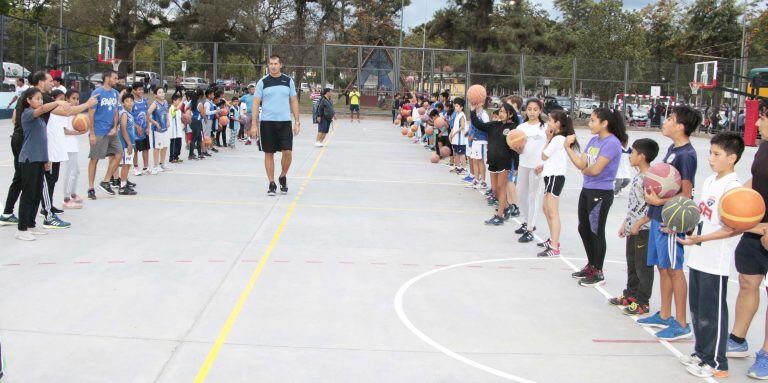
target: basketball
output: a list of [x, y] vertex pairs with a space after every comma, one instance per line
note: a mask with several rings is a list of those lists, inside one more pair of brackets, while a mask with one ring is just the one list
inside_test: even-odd
[[487, 95], [486, 89], [481, 85], [476, 84], [469, 87], [467, 91], [467, 97], [471, 105], [484, 105]]
[[451, 150], [450, 148], [446, 146], [442, 146], [440, 149], [440, 156], [443, 157], [447, 157], [451, 155]]
[[191, 112], [186, 112], [181, 115], [181, 120], [183, 124], [190, 124], [192, 119], [192, 117]]
[[424, 107], [420, 107], [418, 110], [418, 112], [420, 115], [424, 115], [426, 111]]
[[89, 129], [89, 125], [90, 121], [88, 116], [84, 114], [79, 114], [73, 119], [72, 124], [72, 126], [75, 131], [80, 132], [85, 132]]
[[672, 231], [678, 233], [684, 233], [691, 232], [696, 226], [700, 219], [700, 212], [696, 203], [692, 200], [683, 196], [678, 196], [671, 199], [664, 204], [662, 211], [662, 220], [665, 226]]
[[431, 163], [438, 163], [440, 159], [440, 157], [437, 153], [433, 153], [430, 158]]
[[394, 124], [398, 126], [402, 124], [402, 120], [399, 118], [395, 120], [394, 123]]
[[410, 116], [409, 115], [406, 119], [408, 123], [412, 123], [413, 122], [413, 118]]
[[430, 115], [425, 114], [421, 115], [420, 120], [424, 122], [429, 121], [430, 117], [428, 116]]
[[437, 117], [436, 119], [435, 117], [434, 124], [437, 129], [438, 127], [438, 129], [447, 127], [447, 123], [445, 119], [442, 117]]
[[649, 168], [643, 180], [643, 189], [651, 189], [661, 198], [669, 198], [677, 194], [681, 186], [681, 177], [679, 172], [672, 166], [666, 163], [657, 163]]
[[404, 127], [403, 127], [401, 132], [403, 136], [407, 135], [409, 131], [408, 128]]
[[249, 114], [245, 113], [247, 114], [241, 114], [240, 118], [239, 120], [242, 125], [248, 125], [250, 121], [250, 117]]
[[219, 112], [220, 116], [224, 116], [228, 115], [229, 111], [229, 107], [227, 106], [225, 106], [220, 109], [219, 108]]
[[413, 138], [414, 137], [414, 133], [413, 131], [409, 131], [407, 134], [408, 139], [409, 138]]
[[229, 123], [229, 119], [227, 116], [223, 115], [221, 116], [220, 116], [218, 121], [221, 126], [227, 126]]
[[411, 132], [415, 132], [414, 133], [418, 131], [418, 126], [414, 124], [414, 125], [411, 126]]
[[751, 229], [761, 222], [765, 214], [765, 202], [760, 194], [751, 188], [739, 187], [730, 190], [721, 197], [718, 208], [718, 212], [722, 224], [737, 231], [745, 231]]
[[212, 144], [212, 140], [209, 136], [205, 136], [203, 139], [203, 142], [205, 146], [210, 146]]
[[512, 129], [506, 136], [506, 141], [508, 146], [513, 150], [521, 154], [526, 143], [527, 137], [523, 131], [518, 129]]
[[403, 109], [401, 113], [402, 117], [407, 117], [411, 115], [411, 110], [409, 109]]
[[434, 133], [434, 128], [431, 126], [427, 126], [425, 129], [425, 134], [428, 135], [433, 135]]

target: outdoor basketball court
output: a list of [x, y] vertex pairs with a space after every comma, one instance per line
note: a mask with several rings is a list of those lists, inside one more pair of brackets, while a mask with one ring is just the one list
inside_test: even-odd
[[[606, 302], [606, 294], [620, 294], [625, 282], [624, 242], [614, 235], [625, 213], [626, 197], [619, 197], [611, 208], [605, 290], [579, 287], [569, 274], [584, 264], [583, 249], [576, 231], [576, 203], [582, 179], [572, 166], [561, 205], [563, 222], [563, 259], [536, 259], [536, 244], [518, 244], [514, 221], [500, 227], [486, 227], [482, 222], [493, 214], [477, 191], [465, 188], [444, 166], [431, 164], [426, 149], [408, 142], [388, 121], [340, 122], [327, 148], [313, 148], [315, 130], [305, 115], [305, 131], [295, 140], [294, 165], [289, 174], [289, 195], [268, 198], [261, 154], [253, 146], [224, 151], [202, 162], [186, 161], [169, 174], [136, 177], [138, 197], [110, 197], [100, 193], [80, 211], [67, 211], [62, 218], [73, 223], [71, 230], [57, 231], [30, 243], [13, 240], [14, 227], [0, 228], [0, 338], [8, 365], [4, 383], [97, 382], [527, 382], [698, 382], [677, 362], [675, 354], [692, 352], [691, 340], [662, 344]], [[0, 124], [0, 193], [5, 193], [12, 174], [8, 121]], [[693, 138], [699, 157], [698, 185], [709, 175], [707, 139]], [[765, 304], [759, 310], [748, 337], [753, 352], [762, 344]], [[754, 359], [730, 360], [731, 382], [751, 381], [744, 374]], [[756, 149], [748, 148], [736, 169], [744, 181]], [[669, 141], [657, 133], [631, 132], [630, 138], [654, 137], [665, 152]], [[733, 312], [738, 284], [729, 284], [729, 306]], [[546, 223], [540, 214], [537, 235], [547, 238]], [[651, 302], [654, 312], [659, 306], [658, 285]], [[588, 131], [579, 130], [579, 141], [586, 144]], [[87, 141], [82, 139], [80, 156], [85, 159]], [[81, 173], [80, 188], [84, 193], [86, 176]]]

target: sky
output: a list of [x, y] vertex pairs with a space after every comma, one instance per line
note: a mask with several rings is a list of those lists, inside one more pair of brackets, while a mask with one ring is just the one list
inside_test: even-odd
[[[411, 28], [420, 25], [425, 21], [425, 10], [430, 19], [436, 10], [447, 7], [453, 0], [411, 0], [411, 5], [407, 6], [404, 13], [404, 27]], [[552, 17], [558, 17], [559, 13], [554, 9], [553, 0], [530, 0], [534, 3], [541, 5]], [[624, 0], [624, 9], [639, 9], [652, 2], [651, 0]]]

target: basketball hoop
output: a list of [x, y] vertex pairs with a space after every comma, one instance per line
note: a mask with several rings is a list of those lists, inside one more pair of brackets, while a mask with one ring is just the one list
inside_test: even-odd
[[108, 62], [111, 63], [112, 66], [114, 71], [118, 71], [120, 65], [122, 61], [123, 60], [116, 58], [113, 59]]
[[699, 88], [700, 90], [702, 84], [698, 82], [694, 81], [691, 81], [690, 84], [691, 93], [695, 95], [696, 94], [698, 94]]

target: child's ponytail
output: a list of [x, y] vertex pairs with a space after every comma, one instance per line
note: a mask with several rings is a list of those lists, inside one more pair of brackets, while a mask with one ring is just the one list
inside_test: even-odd
[[628, 136], [626, 132], [626, 129], [622, 112], [618, 109], [600, 108], [596, 108], [593, 112], [598, 118], [599, 120], [608, 122], [607, 127], [608, 131], [616, 137], [621, 142], [622, 146], [626, 147], [628, 140]]

